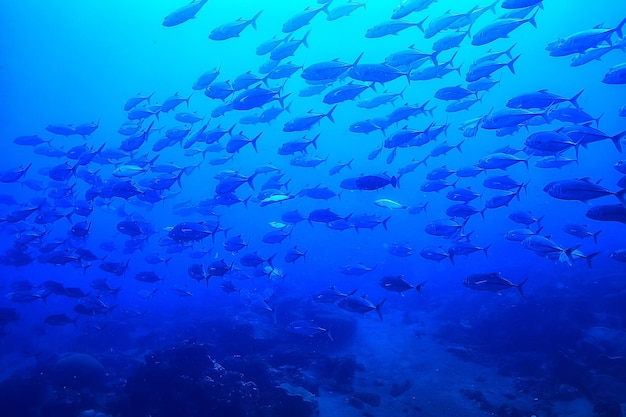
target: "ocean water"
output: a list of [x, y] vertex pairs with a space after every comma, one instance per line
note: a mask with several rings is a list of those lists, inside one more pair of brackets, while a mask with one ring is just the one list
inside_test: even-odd
[[[209, 0], [192, 19], [165, 27], [163, 19], [187, 4], [183, 1], [23, 1], [1, 6], [0, 68], [2, 85], [0, 242], [0, 404], [2, 416], [379, 416], [621, 416], [626, 403], [626, 254], [622, 133], [626, 131], [626, 81], [607, 83], [604, 75], [623, 66], [626, 3], [548, 0], [501, 26], [492, 43], [478, 42], [518, 0], [483, 4], [439, 0], [402, 18], [408, 25], [397, 33], [376, 37], [367, 31], [390, 21], [398, 2], [378, 1], [320, 4], [310, 1], [270, 2]], [[273, 60], [256, 48], [271, 41], [298, 48], [273, 61], [287, 73], [265, 71]], [[240, 83], [245, 73], [262, 78], [220, 99], [207, 96], [218, 83]], [[214, 29], [229, 23], [242, 24], [262, 10], [257, 20], [229, 39], [217, 40]], [[358, 97], [333, 102], [329, 92], [341, 86], [364, 86]], [[494, 85], [485, 91], [467, 90], [475, 66]], [[379, 65], [407, 51], [430, 55], [408, 64]], [[442, 39], [467, 32], [459, 44], [432, 55]], [[436, 63], [445, 74], [423, 81], [418, 74]], [[293, 32], [283, 25], [307, 11], [313, 14]], [[389, 103], [367, 109], [366, 100], [396, 93]], [[312, 68], [340, 66], [327, 77], [311, 76]], [[454, 112], [446, 92], [470, 108]], [[450, 214], [450, 207], [464, 202], [467, 215]], [[402, 106], [415, 106], [411, 115], [395, 118]], [[210, 84], [197, 86], [206, 72], [216, 76]], [[138, 108], [149, 113], [128, 125]], [[493, 159], [509, 158], [511, 166], [494, 165]], [[320, 83], [328, 85], [318, 93], [304, 93]], [[349, 16], [329, 19], [352, 5]], [[144, 97], [134, 109], [129, 99]], [[297, 166], [304, 156], [312, 166]], [[496, 118], [509, 110], [509, 120]]]

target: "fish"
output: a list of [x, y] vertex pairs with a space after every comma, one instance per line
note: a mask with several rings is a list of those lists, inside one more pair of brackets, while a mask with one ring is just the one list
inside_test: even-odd
[[545, 49], [549, 51], [551, 56], [565, 56], [577, 53], [584, 53], [589, 49], [599, 46], [602, 42], [606, 42], [612, 46], [611, 38], [613, 34], [617, 34], [620, 39], [623, 38], [622, 28], [626, 22], [626, 17], [614, 29], [608, 28], [604, 28], [600, 25], [590, 29], [575, 33], [548, 45]]
[[626, 84], [626, 63], [622, 63], [614, 66], [609, 69], [601, 81], [606, 84]]
[[582, 225], [571, 223], [567, 223], [563, 225], [562, 230], [566, 233], [579, 238], [583, 240], [588, 237], [593, 237], [594, 243], [597, 244], [598, 242], [597, 237], [602, 231], [601, 229], [595, 232], [590, 231], [586, 225]]
[[599, 221], [612, 221], [624, 223], [626, 224], [626, 206], [622, 204], [615, 204], [611, 205], [601, 205], [595, 206], [589, 209], [585, 214], [588, 218]]
[[544, 109], [559, 103], [569, 102], [577, 108], [581, 108], [576, 100], [581, 96], [584, 91], [584, 89], [580, 91], [570, 98], [562, 97], [548, 91], [548, 89], [541, 89], [536, 92], [523, 94], [512, 98], [508, 100], [506, 107], [512, 108], [533, 109]]
[[366, 31], [365, 36], [367, 38], [379, 38], [390, 35], [397, 35], [401, 31], [414, 26], [419, 28], [423, 33], [424, 31], [423, 24], [427, 18], [425, 18], [420, 22], [410, 22], [396, 19], [377, 24]]
[[403, 295], [404, 292], [411, 289], [415, 289], [418, 293], [422, 294], [422, 289], [426, 282], [424, 281], [417, 285], [413, 285], [408, 282], [404, 277], [404, 275], [397, 275], [393, 276], [386, 276], [382, 277], [379, 281], [379, 285], [383, 288], [389, 291], [397, 292]]
[[72, 324], [76, 325], [77, 318], [73, 319], [72, 319], [66, 315], [68, 314], [60, 313], [62, 314], [54, 314], [47, 316], [44, 320], [45, 323], [54, 326], [63, 326], [68, 324]]
[[610, 254], [610, 258], [617, 261], [622, 262], [626, 262], [626, 249], [620, 249], [616, 250]]
[[509, 219], [517, 223], [522, 224], [526, 226], [529, 226], [533, 224], [536, 224], [539, 230], [541, 227], [541, 222], [544, 218], [544, 216], [536, 217], [529, 211], [512, 211], [508, 216]]
[[311, 20], [321, 12], [323, 12], [328, 15], [329, 6], [332, 3], [328, 2], [321, 7], [316, 9], [307, 7], [304, 11], [300, 12], [293, 16], [283, 23], [282, 28], [282, 33], [292, 33], [301, 28], [309, 24], [310, 24]]
[[254, 15], [251, 19], [247, 20], [239, 19], [233, 22], [227, 23], [220, 26], [212, 30], [209, 35], [209, 39], [213, 40], [217, 40], [221, 41], [236, 37], [239, 37], [241, 32], [248, 26], [252, 26], [256, 31], [256, 22], [259, 16], [262, 14], [263, 10], [261, 10]]
[[499, 293], [510, 288], [515, 288], [519, 291], [520, 295], [524, 296], [523, 287], [527, 280], [527, 278], [518, 284], [514, 284], [510, 281], [502, 276], [498, 271], [493, 273], [473, 274], [465, 278], [463, 284], [469, 289], [494, 292]]
[[402, 0], [393, 10], [391, 16], [392, 19], [400, 19], [405, 17], [412, 13], [414, 13], [425, 10], [431, 5], [438, 0]]
[[377, 266], [369, 267], [361, 263], [353, 264], [343, 265], [339, 267], [339, 272], [345, 275], [354, 276], [361, 276], [376, 269]]
[[384, 174], [379, 174], [377, 175], [364, 175], [359, 177], [355, 179], [355, 185], [357, 189], [362, 190], [368, 190], [368, 191], [381, 189], [390, 184], [395, 189], [398, 185], [398, 179], [394, 176], [389, 177], [388, 175]]
[[357, 292], [357, 288], [349, 293], [343, 293], [339, 291], [333, 286], [330, 287], [314, 295], [313, 300], [318, 303], [328, 303], [332, 304], [337, 302], [342, 298], [347, 297], [353, 295]]
[[444, 259], [449, 259], [453, 267], [455, 264], [454, 258], [454, 254], [446, 250], [439, 246], [429, 246], [424, 248], [420, 251], [420, 255], [424, 258], [429, 260], [433, 260], [439, 262]]
[[0, 182], [5, 183], [11, 183], [16, 182], [23, 178], [26, 174], [32, 165], [32, 162], [25, 167], [21, 167], [13, 168], [0, 172]]
[[555, 198], [565, 200], [576, 200], [584, 202], [605, 196], [612, 195], [616, 197], [620, 202], [625, 203], [624, 197], [626, 194], [626, 189], [615, 191], [611, 191], [603, 187], [596, 183], [591, 182], [590, 178], [586, 178], [553, 181], [547, 184], [543, 190], [549, 195]]
[[164, 19], [162, 25], [166, 27], [171, 27], [179, 25], [191, 19], [195, 18], [195, 16], [200, 10], [207, 2], [209, 0], [195, 0], [167, 15]]
[[330, 332], [325, 328], [321, 327], [310, 321], [301, 320], [297, 320], [291, 322], [287, 325], [286, 330], [291, 333], [299, 335], [303, 335], [309, 337], [313, 337], [318, 334], [325, 333], [329, 338], [332, 342], [334, 340]]
[[538, 28], [535, 19], [538, 11], [536, 11], [530, 18], [514, 19], [516, 18], [502, 19], [497, 19], [493, 22], [485, 26], [475, 33], [472, 39], [472, 45], [477, 46], [485, 45], [501, 38], [508, 38], [511, 32], [525, 23], [530, 23], [534, 28]]
[[301, 131], [308, 130], [315, 125], [321, 122], [322, 118], [328, 118], [331, 122], [335, 122], [332, 114], [337, 106], [335, 105], [326, 113], [316, 114], [311, 112], [312, 110], [309, 111], [309, 115], [296, 118], [284, 124], [283, 131], [288, 132]]
[[390, 199], [378, 199], [374, 201], [374, 204], [380, 207], [385, 208], [391, 210], [405, 210], [409, 208], [409, 206], [405, 205], [402, 204]]
[[448, 253], [455, 258], [461, 255], [469, 255], [473, 253], [482, 251], [485, 255], [485, 257], [488, 257], [488, 251], [492, 244], [483, 247], [474, 245], [467, 242], [462, 242], [460, 241], [455, 243], [448, 249]]
[[383, 322], [382, 307], [387, 299], [383, 299], [382, 301], [375, 305], [371, 302], [365, 297], [360, 297], [355, 295], [351, 295], [340, 299], [337, 303], [339, 307], [347, 311], [363, 314], [372, 311], [376, 311], [381, 321]]
[[515, 74], [515, 70], [514, 65], [517, 60], [522, 56], [518, 55], [512, 59], [508, 62], [486, 61], [475, 65], [471, 67], [466, 74], [465, 81], [470, 82], [475, 82], [484, 78], [488, 78], [496, 71], [506, 66], [512, 74]]
[[299, 250], [296, 245], [294, 247], [288, 250], [285, 254], [284, 259], [286, 263], [295, 263], [298, 259], [302, 258], [302, 259], [306, 260], [306, 258], [307, 250], [303, 251]]
[[565, 256], [572, 264], [574, 261], [572, 256], [572, 252], [577, 249], [580, 245], [565, 249], [560, 246], [549, 237], [540, 236], [535, 234], [527, 237], [521, 242], [524, 247], [542, 257], [546, 257], [550, 254], [556, 253], [560, 256]]
[[505, 170], [512, 165], [522, 162], [528, 167], [528, 159], [519, 158], [509, 154], [499, 153], [494, 153], [482, 158], [478, 160], [477, 167], [484, 169], [498, 169]]
[[291, 140], [282, 144], [278, 151], [278, 155], [292, 155], [298, 152], [305, 153], [307, 148], [311, 145], [317, 150], [317, 141], [320, 135], [319, 132], [315, 137], [309, 140], [305, 136], [300, 139]]

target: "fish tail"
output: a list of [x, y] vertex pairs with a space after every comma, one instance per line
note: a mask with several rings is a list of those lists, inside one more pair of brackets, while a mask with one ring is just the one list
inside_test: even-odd
[[320, 135], [319, 133], [309, 142], [313, 145], [314, 149], [318, 150], [317, 149], [317, 139], [318, 139]]
[[483, 248], [483, 251], [486, 257], [488, 257], [488, 252], [489, 248], [493, 245], [491, 244], [489, 244], [489, 245]]
[[580, 107], [578, 103], [577, 104], [577, 100], [581, 95], [584, 91], [584, 89], [581, 90], [581, 91], [571, 98], [568, 101], [572, 104], [578, 109], [580, 109]]
[[258, 135], [251, 140], [251, 143], [256, 153], [258, 153], [257, 146], [256, 144], [259, 138], [262, 134], [264, 132], [260, 132]]
[[425, 285], [427, 281], [423, 281], [415, 287], [416, 291], [421, 294], [423, 295], [422, 290], [423, 286]]
[[538, 12], [538, 10], [536, 10], [534, 14], [527, 20], [534, 28], [537, 28], [537, 26], [535, 18]]
[[329, 18], [330, 16], [329, 11], [329, 7], [332, 3], [332, 0], [331, 1], [327, 1], [320, 10], [325, 13]]
[[516, 286], [521, 295], [521, 296], [525, 296], [524, 292], [523, 291], [523, 287], [526, 282], [527, 282], [528, 278], [525, 278], [521, 283]]
[[596, 252], [595, 252], [586, 256], [587, 263], [590, 269], [591, 267], [592, 269], [592, 259], [597, 256], [597, 255], [601, 253], [598, 251]]
[[622, 27], [623, 29], [624, 24], [626, 24], [626, 18], [624, 18], [616, 28], [615, 31], [621, 39], [622, 37], [623, 39]]
[[567, 249], [563, 252], [566, 256], [570, 263], [570, 265], [573, 265], [575, 261], [572, 255], [572, 252], [576, 250], [580, 247], [580, 245], [576, 245], [572, 247]]
[[603, 117], [604, 113], [604, 111], [601, 115], [594, 119], [593, 119], [596, 123], [596, 128], [599, 128], [599, 122], [602, 117]]
[[256, 30], [257, 29], [256, 22], [256, 21], [261, 14], [262, 14], [263, 10], [262, 8], [251, 20], [250, 23], [252, 27]]
[[611, 139], [615, 146], [617, 150], [621, 153], [622, 151], [621, 141], [624, 136], [626, 136], [626, 131], [623, 131], [611, 137]]
[[386, 218], [381, 222], [383, 226], [386, 231], [388, 230], [387, 226], [387, 222], [391, 219], [391, 216], [389, 216]]
[[301, 42], [308, 50], [309, 46], [307, 40], [309, 35], [311, 31], [310, 28], [305, 34], [302, 39]]
[[603, 231], [601, 230], [598, 231], [592, 234], [595, 245], [596, 244], [598, 243], [597, 238], [597, 236]]
[[291, 95], [291, 93], [286, 94], [288, 95], [278, 97], [277, 100], [278, 100], [281, 107], [281, 108], [285, 109], [284, 102], [285, 99]]
[[431, 60], [436, 67], [438, 64], [437, 55], [442, 51], [434, 51], [430, 56]]
[[521, 54], [519, 54], [508, 63], [507, 66], [513, 75], [515, 72], [514, 65], [516, 61], [520, 58]]
[[329, 330], [326, 330], [327, 335], [330, 340], [334, 342], [334, 339]]
[[[416, 23], [416, 25], [421, 32], [424, 33], [425, 31], [423, 25], [428, 18], [430, 16], [428, 16], [421, 20], [421, 21]], [[436, 63], [435, 61], [435, 65], [437, 65]]]
[[457, 68], [453, 68], [453, 70], [455, 70], [459, 75], [460, 77], [461, 75], [461, 69], [463, 64], [460, 64]]
[[386, 300], [387, 299], [383, 299], [381, 302], [376, 305], [376, 310], [379, 317], [381, 321], [383, 321], [382, 308]]
[[272, 270], [274, 269], [273, 262], [273, 260], [277, 254], [275, 252], [273, 255], [269, 257], [266, 261], [268, 265], [272, 268]]
[[332, 122], [335, 123], [335, 121], [332, 115], [337, 106], [338, 105], [336, 105], [332, 107], [329, 112], [324, 115]]
[[448, 253], [448, 258], [449, 258], [452, 265], [455, 266], [454, 253], [450, 252], [446, 252]]
[[351, 68], [353, 68], [358, 65], [358, 64], [364, 53], [365, 52], [361, 52], [361, 54], [359, 55], [351, 66]]
[[623, 189], [615, 193], [615, 195], [619, 200], [622, 204], [626, 204], [625, 196], [626, 194], [626, 189]]
[[269, 88], [268, 80], [271, 74], [272, 73], [269, 73], [265, 75], [261, 80], [267, 88], [268, 86]]
[[257, 174], [257, 172], [254, 173], [248, 177], [247, 182], [251, 189], [254, 190], [255, 190], [254, 186], [253, 181]]
[[511, 54], [512, 50], [516, 45], [516, 43], [515, 43], [509, 47], [504, 53], [506, 54], [509, 59], [511, 59], [513, 58]]

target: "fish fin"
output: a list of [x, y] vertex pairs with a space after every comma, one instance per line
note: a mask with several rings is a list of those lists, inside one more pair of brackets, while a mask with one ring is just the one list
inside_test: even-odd
[[581, 245], [576, 245], [572, 247], [565, 250], [564, 253], [572, 265], [573, 265], [575, 260], [574, 259], [571, 253], [578, 249]]
[[597, 238], [597, 236], [603, 231], [601, 230], [598, 231], [592, 234], [595, 245], [596, 244], [598, 243]]
[[302, 39], [301, 42], [308, 50], [309, 46], [307, 40], [309, 35], [311, 31], [310, 28], [305, 34]]
[[335, 105], [329, 110], [330, 111], [323, 116], [327, 117], [331, 122], [335, 123], [335, 121], [332, 115], [333, 111], [336, 109], [337, 105]]
[[524, 292], [523, 291], [523, 287], [526, 282], [527, 282], [528, 278], [525, 278], [523, 281], [516, 286], [521, 295], [521, 296], [525, 296]]
[[391, 216], [389, 216], [386, 218], [381, 222], [383, 226], [386, 231], [388, 230], [387, 226], [387, 222], [391, 219]]
[[615, 146], [617, 150], [621, 153], [622, 151], [621, 141], [624, 136], [626, 136], [626, 131], [623, 131], [611, 137], [611, 139]]
[[568, 101], [572, 104], [578, 109], [580, 109], [580, 107], [578, 103], [577, 104], [577, 100], [581, 95], [584, 91], [584, 89], [581, 90], [581, 91], [571, 98]]
[[425, 31], [423, 25], [428, 18], [430, 16], [426, 16], [422, 21], [416, 23], [416, 25], [421, 32], [424, 33]]
[[538, 12], [538, 10], [536, 10], [534, 14], [527, 20], [534, 28], [537, 28], [537, 26], [535, 18]]
[[381, 302], [376, 305], [376, 310], [381, 321], [383, 321], [382, 308], [386, 300], [387, 299], [383, 299]]
[[624, 25], [625, 23], [626, 25], [626, 18], [624, 18], [616, 28], [615, 31], [621, 39], [622, 37], [623, 39], [622, 29]]
[[262, 14], [263, 10], [262, 8], [251, 20], [250, 23], [252, 27], [256, 30], [257, 29], [256, 22], [256, 21], [261, 14]]
[[507, 66], [513, 75], [515, 72], [514, 65], [516, 61], [520, 58], [521, 54], [519, 54], [508, 63]]
[[598, 251], [596, 252], [595, 252], [586, 256], [587, 263], [590, 269], [591, 267], [592, 269], [592, 259], [597, 256], [597, 255], [601, 253]]
[[258, 135], [251, 140], [251, 143], [256, 153], [258, 153], [257, 146], [256, 144], [259, 138], [262, 134], [264, 132], [260, 132]]
[[277, 254], [275, 252], [273, 255], [269, 257], [266, 261], [269, 266], [274, 270], [273, 264], [273, 260]]

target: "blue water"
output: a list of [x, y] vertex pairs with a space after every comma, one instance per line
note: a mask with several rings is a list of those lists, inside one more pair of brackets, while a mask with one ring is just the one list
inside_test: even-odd
[[[595, 206], [623, 204], [624, 174], [613, 167], [624, 157], [610, 139], [564, 146], [555, 160], [578, 159], [559, 169], [536, 166], [541, 157], [524, 143], [531, 133], [593, 127], [612, 137], [625, 130], [626, 87], [602, 82], [609, 69], [625, 61], [620, 47], [582, 66], [569, 65], [577, 54], [555, 57], [545, 48], [552, 42], [595, 27], [616, 28], [626, 16], [626, 4], [615, 0], [600, 2], [546, 0], [536, 15], [536, 29], [529, 22], [487, 45], [473, 46], [471, 37], [507, 11], [497, 4], [477, 17], [459, 47], [440, 52], [437, 60], [461, 68], [437, 79], [409, 82], [405, 76], [367, 88], [357, 99], [339, 102], [331, 116], [300, 132], [284, 132], [284, 124], [307, 115], [328, 113], [332, 107], [322, 101], [329, 90], [350, 83], [371, 85], [343, 74], [321, 93], [302, 98], [302, 68], [335, 59], [347, 64], [377, 64], [410, 46], [430, 54], [434, 42], [455, 32], [448, 29], [428, 39], [414, 26], [383, 38], [365, 38], [366, 30], [389, 19], [396, 3], [371, 0], [344, 18], [329, 22], [323, 11], [291, 36], [298, 41], [310, 30], [306, 43], [281, 62], [300, 66], [291, 77], [266, 82], [288, 109], [269, 123], [243, 124], [241, 120], [281, 104], [275, 99], [258, 108], [215, 114], [215, 108], [234, 101], [241, 90], [221, 102], [191, 88], [201, 74], [218, 68], [217, 82], [232, 81], [248, 71], [259, 76], [270, 55], [256, 55], [257, 46], [273, 38], [283, 39], [282, 24], [305, 9], [322, 7], [314, 2], [209, 1], [193, 19], [172, 27], [162, 26], [163, 18], [186, 3], [179, 1], [24, 1], [2, 6], [0, 48], [2, 175], [32, 165], [22, 177], [1, 184], [0, 313], [1, 415], [12, 416], [312, 415], [527, 416], [621, 416], [626, 394], [625, 254], [624, 222], [592, 219], [585, 214]], [[567, 100], [583, 90], [576, 103], [597, 122], [555, 120], [553, 111], [573, 106], [567, 102], [531, 111], [544, 114], [506, 136], [480, 125], [512, 98], [544, 89]], [[491, 75], [496, 84], [466, 111], [449, 112], [435, 93], [443, 87], [466, 86], [465, 76], [475, 59], [513, 46], [514, 73], [505, 66]], [[123, 105], [134, 96], [152, 96], [148, 104], [157, 106], [176, 94], [189, 101], [140, 121], [139, 134], [153, 124], [146, 143], [134, 152], [111, 159], [127, 137], [117, 131], [129, 119]], [[456, 186], [481, 195], [468, 203], [484, 213], [455, 219], [458, 230], [446, 237], [426, 233], [434, 222], [449, 220], [446, 211], [453, 203], [447, 195]], [[550, 258], [504, 236], [508, 231], [527, 227], [508, 218], [519, 211], [541, 220], [528, 225], [529, 233], [549, 238], [555, 245]], [[585, 178], [605, 189], [594, 199], [554, 198], [543, 189], [549, 182]], [[424, 131], [432, 124], [448, 129], [424, 145], [384, 149], [373, 159], [369, 155], [404, 127]], [[473, 177], [458, 177], [456, 170], [470, 166], [507, 145], [524, 161], [502, 170], [489, 169]], [[403, 104], [422, 106], [429, 111], [367, 134], [350, 131], [352, 123], [386, 117]], [[229, 169], [247, 177], [268, 167], [235, 190], [239, 202], [229, 207], [214, 203], [218, 173]], [[297, 167], [277, 151], [285, 142], [318, 136], [316, 150], [310, 144], [306, 154], [326, 160], [315, 167]], [[427, 26], [445, 13], [466, 13], [474, 4], [442, 0], [403, 19]], [[524, 185], [505, 207], [485, 208], [492, 198], [508, 192], [483, 186], [484, 179], [505, 174]], [[250, 19], [262, 9], [255, 28], [246, 26], [239, 37], [218, 41], [207, 38], [214, 28], [239, 18]], [[104, 151], [55, 182], [50, 168], [77, 164], [68, 150], [81, 145]], [[317, 209], [331, 209], [349, 230], [336, 230], [338, 224], [304, 220], [289, 226], [282, 215], [296, 209], [306, 220]], [[184, 173], [166, 191], [155, 191], [151, 180], [162, 175], [147, 162], [158, 156], [154, 166]], [[374, 175], [390, 183], [376, 190], [344, 189], [342, 181]], [[440, 166], [452, 169], [441, 192], [424, 191], [427, 175]], [[206, 130], [235, 128], [214, 144], [187, 142], [206, 124]], [[383, 93], [404, 93], [392, 103], [366, 110], [355, 104]], [[116, 181], [130, 181], [141, 195], [106, 197], [106, 189]], [[49, 125], [73, 127], [95, 123], [93, 134], [66, 136], [50, 132]], [[231, 136], [240, 132], [259, 141], [232, 154], [224, 149]], [[185, 221], [202, 229], [200, 237], [171, 240], [173, 229]], [[189, 135], [162, 149], [154, 147], [173, 127], [191, 128]], [[410, 285], [402, 294], [384, 288], [380, 281], [401, 275]], [[340, 195], [325, 200], [305, 197], [302, 190], [320, 186]], [[289, 236], [279, 244], [264, 243], [263, 237], [281, 225]], [[591, 234], [582, 239], [562, 230], [566, 224], [585, 225]], [[419, 252], [428, 247], [442, 248], [446, 260], [428, 260]], [[226, 250], [223, 243], [239, 234], [246, 246], [236, 253]], [[334, 303], [321, 303], [317, 295], [331, 287], [341, 292]], [[476, 253], [449, 257], [451, 247], [467, 244], [477, 247]], [[202, 119], [192, 125], [175, 121], [174, 115], [192, 111]], [[278, 173], [286, 185], [262, 195], [269, 178]], [[33, 134], [48, 142], [35, 146], [19, 144], [14, 139]], [[501, 286], [463, 285], [479, 273]], [[342, 267], [362, 265], [372, 270], [359, 276], [342, 273]], [[256, 253], [263, 259], [257, 268], [241, 264], [243, 256]], [[354, 227], [355, 218], [376, 215], [373, 227]], [[119, 229], [124, 220], [140, 228], [135, 238]], [[429, 156], [435, 147], [446, 143], [457, 147], [440, 156]], [[402, 207], [392, 210], [373, 203], [388, 198]], [[291, 263], [284, 256], [295, 247], [305, 255]], [[402, 175], [407, 165], [428, 157], [426, 163]], [[155, 284], [137, 280], [146, 272], [157, 275]], [[281, 203], [260, 203], [271, 194], [287, 199]], [[134, 168], [142, 172], [121, 178], [113, 173]], [[345, 307], [348, 301], [366, 304], [362, 312]], [[119, 263], [120, 274], [104, 270], [112, 262]], [[188, 271], [195, 266], [203, 276], [195, 281]], [[617, 31], [608, 37], [612, 45], [622, 41]], [[475, 134], [462, 128], [474, 118]], [[79, 213], [80, 204], [94, 207], [91, 213]], [[334, 176], [330, 169], [353, 161]], [[85, 236], [77, 236], [81, 223], [88, 228]], [[41, 216], [51, 213], [59, 219], [44, 221]], [[50, 251], [66, 260], [50, 261]], [[59, 156], [40, 155], [55, 148]], [[17, 222], [21, 210], [33, 211]], [[347, 4], [334, 0], [329, 9]], [[392, 251], [400, 245], [406, 257]], [[590, 49], [609, 47], [605, 41]], [[431, 64], [428, 59], [412, 71]]]

